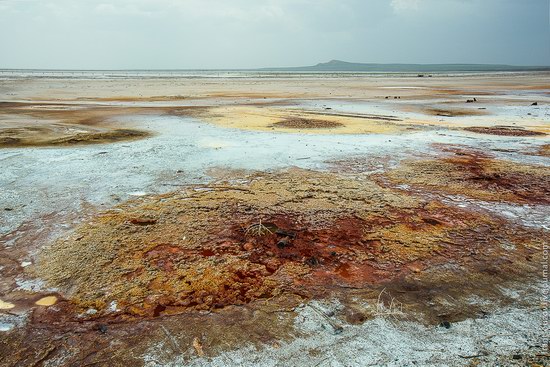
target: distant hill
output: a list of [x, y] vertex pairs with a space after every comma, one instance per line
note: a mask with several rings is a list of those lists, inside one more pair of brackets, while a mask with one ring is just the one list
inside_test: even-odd
[[273, 71], [286, 71], [325, 72], [329, 71], [340, 72], [433, 72], [468, 72], [491, 71], [550, 71], [550, 66], [520, 66], [489, 64], [387, 64], [365, 63], [354, 63], [337, 60], [332, 60], [325, 63], [319, 63], [313, 66], [293, 67], [265, 68], [260, 70]]

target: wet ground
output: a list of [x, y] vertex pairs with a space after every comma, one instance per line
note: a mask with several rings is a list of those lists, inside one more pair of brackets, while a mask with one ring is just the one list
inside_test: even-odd
[[[316, 98], [295, 98], [298, 82], [273, 82], [271, 94], [263, 90], [243, 100], [238, 91], [198, 98], [114, 97], [83, 98], [71, 91], [55, 102], [5, 94], [0, 117], [0, 132], [4, 138], [0, 152], [1, 177], [0, 340], [1, 365], [279, 365], [285, 363], [327, 365], [547, 365], [548, 359], [546, 332], [548, 279], [541, 273], [547, 261], [550, 176], [547, 133], [550, 127], [548, 88], [517, 87], [513, 76], [500, 76], [483, 88], [477, 85], [461, 94], [442, 89], [405, 88], [418, 82], [395, 80], [393, 87], [371, 80], [370, 97], [331, 97], [318, 85]], [[2, 85], [13, 92], [17, 81], [7, 80]], [[494, 85], [515, 85], [505, 92], [494, 89]], [[463, 98], [476, 95], [475, 103]], [[133, 133], [119, 137], [119, 130]]]

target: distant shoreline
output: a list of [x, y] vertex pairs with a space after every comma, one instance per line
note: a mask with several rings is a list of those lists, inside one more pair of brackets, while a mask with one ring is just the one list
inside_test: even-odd
[[404, 64], [396, 63], [388, 64], [366, 63], [353, 63], [336, 60], [333, 60], [326, 63], [321, 63], [311, 66], [287, 67], [273, 67], [238, 69], [120, 69], [61, 69], [39, 68], [0, 68], [0, 73], [20, 72], [37, 73], [58, 72], [77, 73], [88, 72], [86, 73], [101, 72], [168, 73], [259, 73], [263, 74], [274, 73], [287, 73], [291, 74], [298, 73], [313, 74], [342, 73], [389, 74], [418, 73], [422, 74], [457, 73], [509, 72], [550, 71], [550, 66], [526, 66], [491, 64]]
[[463, 78], [468, 77], [489, 77], [536, 74], [548, 75], [550, 68], [538, 70], [515, 70], [507, 71], [503, 70], [481, 71], [438, 71], [428, 72], [394, 71], [385, 72], [381, 71], [313, 71], [252, 69], [248, 70], [139, 70], [73, 70], [67, 69], [63, 70], [47, 69], [0, 69], [0, 79], [18, 79], [22, 78], [51, 79], [134, 79], [138, 78], [167, 79], [179, 78], [184, 79], [217, 79], [221, 78], [236, 79], [256, 78], [260, 79], [299, 78], [326, 78], [330, 79], [337, 78], [413, 78], [424, 79], [447, 77]]

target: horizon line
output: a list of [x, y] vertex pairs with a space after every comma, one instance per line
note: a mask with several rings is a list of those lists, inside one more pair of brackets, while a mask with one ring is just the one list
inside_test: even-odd
[[[351, 62], [339, 60], [331, 60], [327, 62], [321, 62], [314, 65], [296, 66], [276, 66], [262, 67], [240, 68], [115, 68], [111, 69], [107, 68], [44, 68], [34, 67], [30, 68], [26, 67], [22, 68], [14, 67], [0, 67], [0, 71], [77, 71], [81, 72], [86, 71], [265, 71], [283, 69], [298, 69], [311, 68], [324, 65], [336, 61], [346, 64], [363, 65], [378, 65], [383, 66], [387, 65], [398, 66], [493, 66], [519, 68], [534, 69], [532, 68], [550, 69], [550, 65], [520, 65], [506, 64], [484, 63], [392, 63], [381, 63], [371, 62], [367, 63], [359, 62]], [[310, 70], [319, 72], [323, 71], [342, 72], [362, 72], [359, 70], [338, 70]], [[465, 70], [456, 70], [460, 72]]]

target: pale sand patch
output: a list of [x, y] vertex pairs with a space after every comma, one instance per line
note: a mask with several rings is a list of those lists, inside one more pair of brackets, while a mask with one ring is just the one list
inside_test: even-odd
[[14, 308], [15, 306], [14, 304], [0, 300], [0, 310], [5, 310]]
[[[365, 116], [345, 116], [330, 114], [313, 114], [306, 111], [292, 110], [268, 107], [238, 106], [225, 106], [210, 109], [208, 114], [201, 117], [206, 121], [220, 126], [248, 130], [265, 131], [310, 133], [323, 134], [394, 134], [417, 130], [422, 123], [417, 121], [413, 122], [387, 121], [375, 117], [371, 119]], [[294, 128], [280, 123], [290, 119], [312, 120], [312, 128]], [[319, 120], [331, 123], [333, 127], [316, 127]]]
[[54, 305], [57, 301], [57, 297], [55, 296], [46, 296], [48, 297], [44, 297], [35, 302], [36, 305], [41, 306], [50, 306]]

